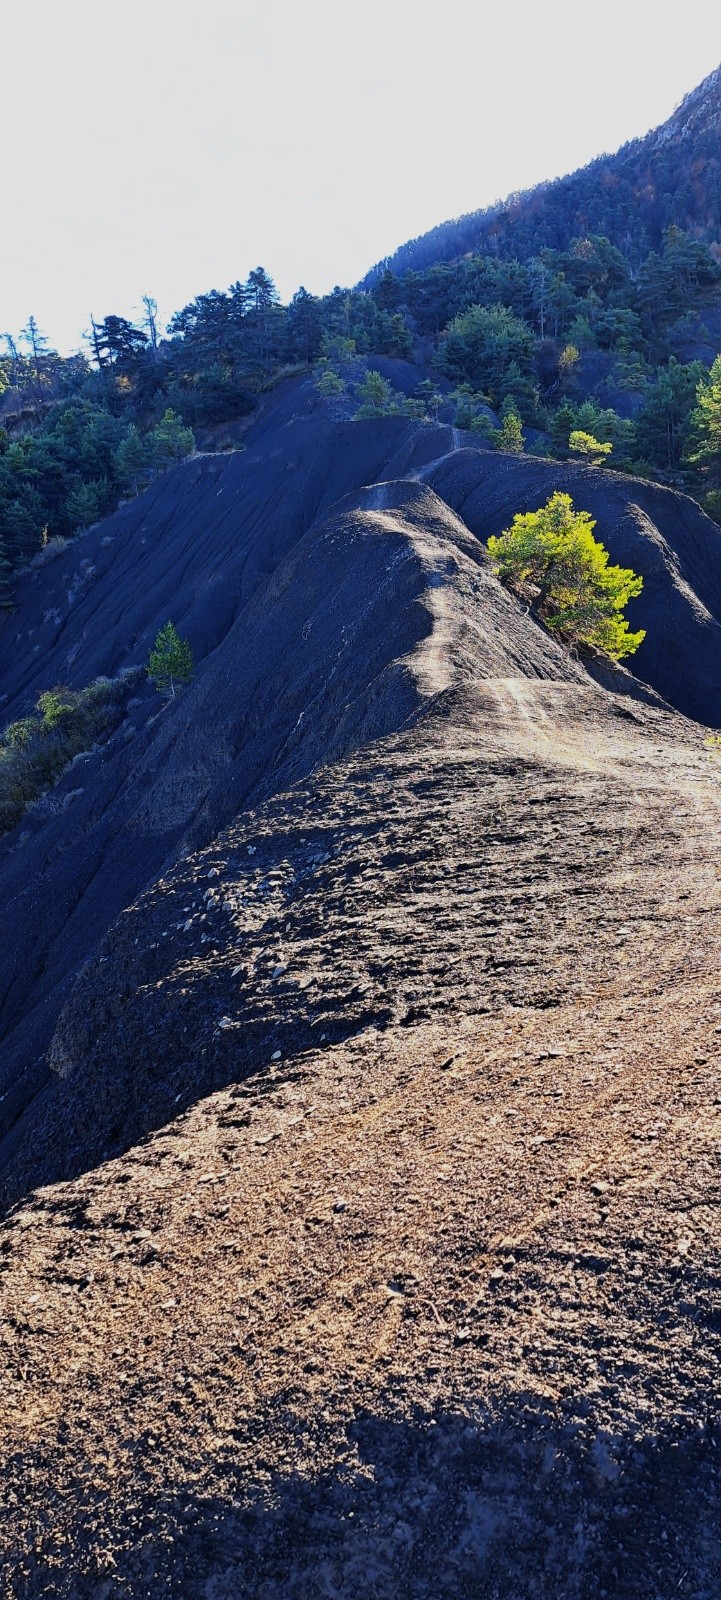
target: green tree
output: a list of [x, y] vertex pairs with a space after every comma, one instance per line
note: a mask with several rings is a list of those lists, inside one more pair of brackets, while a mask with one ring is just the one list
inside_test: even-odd
[[704, 375], [700, 362], [681, 364], [672, 356], [667, 366], [658, 371], [655, 381], [647, 388], [644, 402], [636, 418], [637, 444], [639, 457], [653, 466], [672, 473], [679, 471], [688, 444], [691, 416], [694, 408], [698, 386]]
[[588, 465], [600, 466], [607, 457], [611, 454], [613, 447], [611, 443], [604, 443], [599, 441], [589, 433], [576, 429], [571, 432], [568, 442], [569, 450], [580, 457]]
[[110, 494], [108, 478], [80, 482], [68, 492], [65, 504], [66, 517], [72, 532], [90, 527], [100, 519], [108, 505]]
[[721, 488], [721, 354], [714, 361], [707, 378], [701, 380], [697, 389], [696, 404], [691, 417], [691, 447], [687, 458], [708, 481], [713, 491]]
[[123, 485], [131, 488], [133, 493], [137, 493], [143, 476], [148, 467], [149, 457], [149, 449], [139, 430], [135, 424], [131, 424], [116, 452], [115, 465], [118, 476]]
[[592, 536], [596, 523], [587, 512], [574, 510], [571, 496], [556, 491], [543, 508], [514, 516], [512, 527], [488, 541], [488, 548], [498, 576], [520, 592], [534, 605], [547, 627], [563, 638], [598, 647], [615, 660], [634, 653], [646, 635], [644, 629], [632, 634], [622, 613], [629, 600], [641, 592], [643, 580], [631, 570], [609, 565], [608, 551]]
[[195, 450], [195, 440], [192, 430], [184, 426], [182, 419], [169, 407], [159, 423], [151, 431], [148, 436], [148, 446], [151, 460], [158, 473], [187, 458]]
[[[430, 416], [434, 421], [438, 421], [438, 414], [443, 401], [443, 396], [438, 392], [437, 387], [430, 378], [425, 378], [416, 387], [416, 396], [422, 403], [423, 409], [422, 414]], [[470, 386], [465, 386], [471, 393]]]
[[149, 654], [147, 672], [159, 693], [169, 693], [174, 699], [176, 685], [181, 686], [189, 682], [195, 669], [191, 647], [188, 641], [181, 638], [171, 620], [159, 630], [153, 647]]
[[320, 395], [324, 398], [335, 398], [345, 393], [347, 386], [346, 381], [330, 365], [322, 366], [315, 379], [315, 386]]
[[358, 390], [358, 397], [361, 403], [356, 413], [356, 419], [366, 419], [399, 414], [398, 399], [388, 381], [376, 370], [369, 370]]
[[318, 358], [321, 348], [323, 327], [320, 301], [301, 286], [294, 296], [288, 309], [287, 334], [289, 353], [294, 358], [309, 365]]
[[554, 412], [551, 418], [549, 431], [554, 454], [564, 456], [568, 455], [570, 433], [574, 429], [576, 412], [571, 404], [565, 403]]
[[501, 426], [495, 433], [494, 441], [498, 450], [509, 453], [518, 454], [523, 453], [524, 443], [521, 419], [513, 406], [504, 404]]
[[527, 324], [506, 307], [499, 305], [487, 307], [472, 305], [449, 322], [439, 348], [438, 364], [441, 371], [450, 378], [468, 381], [476, 388], [488, 393], [495, 404], [499, 403], [508, 391], [503, 381], [512, 366], [514, 390], [530, 381], [534, 348], [533, 334]]

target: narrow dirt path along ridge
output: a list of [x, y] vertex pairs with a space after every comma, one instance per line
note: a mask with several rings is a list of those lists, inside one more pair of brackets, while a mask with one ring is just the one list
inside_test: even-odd
[[[98, 910], [63, 969], [57, 931], [47, 930], [44, 961], [66, 975], [47, 990], [47, 1054], [29, 1050], [25, 1097], [1, 1148], [9, 1209], [0, 1228], [3, 1480], [0, 1575], [11, 1600], [130, 1600], [159, 1593], [196, 1600], [474, 1596], [716, 1600], [721, 1584], [718, 1394], [721, 1164], [720, 1063], [721, 789], [700, 728], [660, 696], [664, 667], [649, 678], [574, 660], [496, 582], [477, 535], [552, 482], [550, 464], [505, 461], [463, 448], [438, 455], [447, 434], [394, 422], [334, 435], [342, 461], [333, 496], [319, 473], [301, 506], [294, 468], [275, 512], [256, 510], [257, 581], [238, 575], [233, 618], [200, 658], [195, 682], [168, 716], [137, 707], [134, 735], [86, 773], [86, 802], [28, 823], [54, 895], [71, 851], [88, 884], [70, 919]], [[709, 535], [706, 576], [692, 574], [702, 529], [682, 498], [612, 482], [604, 487], [609, 549], [649, 556], [647, 602], [667, 645], [697, 625], [656, 541], [631, 509], [645, 495], [692, 593], [704, 593], [708, 684], [716, 667], [715, 548]], [[239, 461], [199, 469], [197, 509], [235, 484], [247, 516], [256, 467]], [[17, 933], [27, 949], [42, 927], [29, 882]], [[706, 692], [694, 659], [677, 676], [683, 694]], [[14, 872], [28, 845], [9, 839], [4, 871]], [[213, 618], [199, 589], [187, 619]]]

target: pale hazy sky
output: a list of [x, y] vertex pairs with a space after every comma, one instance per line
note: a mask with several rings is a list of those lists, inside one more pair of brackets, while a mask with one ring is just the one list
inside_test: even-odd
[[566, 0], [478, 0], [473, 4], [396, 0], [296, 0], [168, 0], [2, 0], [2, 114], [0, 330], [19, 330], [31, 311], [59, 349], [72, 349], [92, 312], [132, 314], [145, 291], [157, 296], [164, 320], [197, 293], [230, 284], [260, 262], [273, 274], [285, 299], [302, 283], [314, 293], [357, 281], [374, 262], [407, 239], [445, 219], [577, 166], [664, 121], [683, 95], [721, 62], [721, 23], [708, 0], [650, 4], [650, 0], [607, 0], [595, 7]]

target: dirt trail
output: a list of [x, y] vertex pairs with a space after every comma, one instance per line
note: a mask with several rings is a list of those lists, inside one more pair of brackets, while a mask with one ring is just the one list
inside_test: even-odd
[[[606, 728], [595, 686], [576, 714], [580, 757], [571, 762], [570, 686], [491, 681], [452, 712], [270, 804], [126, 918], [123, 949], [137, 954], [137, 974], [111, 957], [129, 1000], [113, 1042], [114, 1072], [125, 1073], [125, 1053], [161, 1064], [215, 1050], [217, 1076], [229, 1083], [121, 1157], [20, 1207], [3, 1233], [6, 1487], [14, 1506], [5, 1580], [9, 1595], [287, 1597], [503, 1596], [715, 1596], [721, 1576], [716, 1423], [721, 1119], [718, 1102], [721, 795], [702, 748], [659, 712], [640, 729]], [[210, 953], [190, 935], [161, 935], [215, 886]], [[232, 1079], [265, 1005], [264, 1059], [244, 1082]], [[254, 1013], [247, 1012], [238, 963], [253, 976]]]
[[[423, 484], [383, 480], [321, 526], [315, 551], [272, 588], [271, 630], [297, 601], [293, 631], [307, 651], [323, 616], [328, 650], [301, 709], [331, 730], [348, 711], [350, 663], [363, 661], [365, 691], [354, 742], [237, 814], [206, 850], [187, 853], [123, 913], [83, 973], [54, 1033], [55, 1095], [24, 1151], [26, 1186], [55, 1171], [76, 1174], [25, 1193], [0, 1229], [3, 1476], [0, 1576], [10, 1600], [461, 1600], [716, 1600], [721, 1588], [721, 1432], [718, 1419], [721, 1160], [720, 779], [698, 729], [620, 673], [595, 680], [499, 588], [463, 523]], [[352, 557], [366, 586], [319, 585]], [[372, 635], [357, 599], [369, 590], [381, 617]], [[390, 596], [397, 656], [388, 663]]]

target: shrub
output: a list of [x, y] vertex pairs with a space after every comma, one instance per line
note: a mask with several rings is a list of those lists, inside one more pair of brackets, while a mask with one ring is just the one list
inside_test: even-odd
[[60, 685], [39, 695], [34, 713], [11, 723], [0, 737], [0, 834], [7, 832], [19, 822], [26, 807], [48, 790], [77, 755], [92, 748], [100, 739], [107, 738], [121, 720], [126, 700], [138, 677], [137, 671], [115, 680], [100, 678], [78, 692]]

